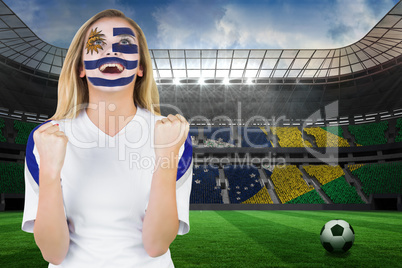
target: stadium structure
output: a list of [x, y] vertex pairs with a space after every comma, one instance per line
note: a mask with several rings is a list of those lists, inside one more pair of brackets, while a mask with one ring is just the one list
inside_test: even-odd
[[[190, 201], [192, 209], [337, 209], [368, 210], [375, 209], [402, 210], [402, 3], [400, 0], [366, 36], [352, 44], [341, 48], [321, 49], [150, 49], [156, 80], [159, 88], [162, 114], [179, 112], [188, 119], [193, 142], [194, 174]], [[1, 197], [0, 210], [8, 209], [8, 204], [24, 198], [24, 162], [27, 137], [36, 125], [45, 121], [55, 112], [57, 100], [57, 83], [67, 49], [54, 46], [41, 40], [4, 2], [0, 1], [0, 191]]]

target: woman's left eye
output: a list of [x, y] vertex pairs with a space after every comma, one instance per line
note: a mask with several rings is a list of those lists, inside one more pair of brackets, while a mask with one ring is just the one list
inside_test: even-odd
[[132, 43], [127, 39], [122, 39], [121, 41], [120, 39], [120, 44], [123, 45], [128, 45]]

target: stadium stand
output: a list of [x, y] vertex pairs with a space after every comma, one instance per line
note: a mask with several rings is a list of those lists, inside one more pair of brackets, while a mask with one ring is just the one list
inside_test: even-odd
[[[310, 127], [308, 128], [304, 128], [304, 132], [315, 137], [315, 141], [317, 145], [317, 147], [348, 147], [350, 146], [347, 140], [333, 133], [337, 133], [333, 126], [330, 131], [323, 128], [317, 127]], [[335, 128], [343, 130], [341, 129], [343, 128], [338, 127]], [[344, 132], [339, 132], [342, 133]]]
[[399, 129], [397, 134], [395, 138], [395, 142], [401, 142], [402, 140], [402, 118], [399, 118], [397, 119], [396, 128]]
[[358, 168], [353, 170], [352, 174], [358, 178], [362, 184], [362, 188], [364, 193], [368, 196], [371, 194], [402, 194], [402, 162], [392, 162], [388, 163], [383, 163], [367, 164]]
[[27, 143], [28, 138], [32, 130], [38, 125], [37, 123], [33, 123], [25, 122], [17, 120], [14, 120], [14, 128], [17, 132], [17, 136], [15, 138], [15, 143], [17, 144], [21, 144], [26, 145]]
[[219, 175], [218, 168], [209, 166], [202, 166], [194, 165], [193, 170], [193, 175], [192, 188], [190, 198], [190, 203], [198, 204], [201, 203], [223, 203], [221, 194], [221, 190], [220, 186], [217, 186], [216, 178], [220, 176]]
[[314, 187], [307, 185], [306, 181], [304, 181], [302, 172], [298, 169], [296, 165], [289, 165], [281, 167], [276, 166], [273, 171], [273, 172], [270, 178], [273, 182], [275, 186], [275, 190], [282, 204], [289, 202], [289, 201], [298, 197], [314, 189]]
[[[228, 191], [230, 203], [241, 203], [249, 199], [257, 194], [263, 188], [260, 181], [260, 176], [257, 168], [250, 166], [226, 165], [224, 168], [224, 172], [229, 184]], [[259, 194], [263, 197], [263, 192]]]
[[204, 127], [203, 130], [204, 135], [206, 139], [205, 139], [203, 143], [205, 147], [214, 147], [218, 148], [229, 147], [235, 147], [234, 143], [233, 134], [231, 128], [225, 127], [226, 128], [214, 127]]
[[319, 195], [315, 189], [312, 190], [285, 203], [290, 204], [324, 204], [325, 202]]
[[8, 140], [5, 137], [4, 132], [5, 126], [5, 122], [3, 118], [0, 118], [0, 142], [5, 142]]
[[387, 140], [385, 136], [385, 132], [388, 128], [389, 122], [387, 121], [382, 121], [377, 123], [372, 123], [357, 125], [349, 125], [348, 128], [349, 132], [355, 137], [355, 143], [365, 146], [371, 145], [386, 144]]
[[0, 193], [13, 194], [23, 194], [25, 190], [24, 175], [24, 164], [20, 163], [16, 163], [0, 162]]
[[257, 148], [272, 147], [271, 143], [268, 138], [267, 136], [262, 129], [263, 128], [255, 127], [249, 127], [247, 128], [243, 127], [241, 128], [240, 129], [242, 142], [241, 143], [242, 148], [243, 147], [253, 147]]
[[327, 183], [321, 187], [322, 189], [329, 197], [335, 204], [360, 204], [365, 203], [357, 193], [355, 188], [347, 183], [344, 176], [342, 176], [338, 178]]
[[312, 144], [302, 138], [302, 134], [298, 127], [270, 127], [271, 131], [273, 135], [277, 135], [279, 140], [278, 140], [280, 148], [281, 147], [312, 147]]

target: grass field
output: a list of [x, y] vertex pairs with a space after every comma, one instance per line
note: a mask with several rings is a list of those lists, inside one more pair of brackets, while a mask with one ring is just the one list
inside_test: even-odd
[[[321, 267], [402, 267], [402, 212], [378, 212], [332, 211], [190, 211], [190, 233], [184, 236], [178, 236], [171, 246], [172, 257], [176, 267]], [[13, 267], [48, 267], [36, 246], [32, 234], [28, 234], [20, 230], [22, 216], [22, 212], [0, 212], [0, 267], [4, 268]], [[352, 248], [345, 254], [328, 254], [319, 242], [319, 234], [322, 227], [326, 222], [333, 219], [343, 219], [350, 223], [355, 231], [355, 242]]]

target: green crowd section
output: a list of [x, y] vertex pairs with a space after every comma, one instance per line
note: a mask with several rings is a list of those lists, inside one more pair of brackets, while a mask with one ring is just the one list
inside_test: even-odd
[[386, 144], [387, 140], [385, 136], [385, 131], [388, 129], [389, 125], [388, 121], [384, 121], [376, 123], [371, 123], [359, 125], [349, 125], [348, 128], [349, 132], [355, 137], [355, 143], [359, 145], [366, 146], [371, 145]]
[[343, 134], [343, 130], [341, 126], [328, 126], [326, 127], [320, 127], [324, 130], [338, 136], [342, 138], [344, 138]]
[[0, 193], [18, 194], [22, 194], [25, 192], [24, 175], [24, 164], [20, 163], [10, 163], [0, 162]]
[[14, 129], [17, 130], [17, 134], [15, 138], [15, 143], [17, 144], [21, 144], [26, 145], [28, 140], [28, 138], [31, 132], [38, 124], [36, 123], [24, 122], [16, 120], [14, 120]]
[[395, 142], [402, 142], [402, 118], [398, 118], [396, 126], [397, 130], [398, 131], [396, 136], [395, 138]]
[[362, 188], [363, 192], [367, 195], [374, 194], [374, 193], [381, 194], [387, 193], [388, 194], [402, 194], [402, 162], [393, 162], [391, 163], [384, 163], [365, 165], [351, 172], [356, 177], [362, 182]]
[[321, 187], [322, 189], [335, 204], [354, 204], [365, 203], [358, 194], [356, 190], [353, 186], [349, 185], [343, 176], [340, 177], [326, 184]]
[[2, 118], [0, 118], [0, 142], [6, 142], [6, 139], [4, 135], [5, 123], [4, 119]]
[[317, 192], [316, 190], [311, 190], [311, 191], [287, 202], [287, 203], [292, 204], [324, 204], [325, 202], [320, 196]]

